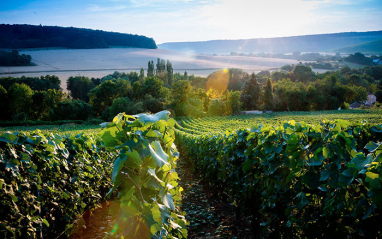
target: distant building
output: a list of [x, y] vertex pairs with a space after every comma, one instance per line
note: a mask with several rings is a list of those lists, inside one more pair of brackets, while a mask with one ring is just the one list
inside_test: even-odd
[[376, 96], [373, 94], [369, 94], [366, 103], [365, 101], [365, 106], [366, 106], [370, 107], [374, 105], [376, 101]]
[[350, 104], [349, 108], [352, 109], [356, 109], [361, 107], [361, 104], [359, 102], [355, 102], [351, 104]]
[[378, 59], [373, 59], [374, 66], [375, 65], [382, 65], [382, 60]]

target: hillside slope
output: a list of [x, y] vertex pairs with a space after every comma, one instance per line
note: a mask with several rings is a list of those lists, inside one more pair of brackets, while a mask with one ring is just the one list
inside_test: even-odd
[[107, 48], [112, 46], [129, 47], [155, 49], [157, 48], [155, 41], [151, 38], [144, 36], [96, 30], [68, 27], [24, 25], [12, 25], [0, 24], [0, 48], [10, 49], [31, 48], [37, 48], [58, 47], [80, 49]]
[[382, 55], [382, 40], [378, 40], [376, 41], [375, 41], [359, 44], [341, 48], [337, 49], [336, 51], [344, 53], [352, 53], [361, 52], [365, 54], [373, 54]]
[[231, 52], [256, 53], [262, 52], [281, 53], [288, 53], [296, 51], [305, 52], [325, 52], [332, 51], [336, 49], [349, 46], [378, 40], [382, 40], [382, 31], [376, 31], [372, 32], [357, 32], [339, 33], [314, 35], [298, 36], [271, 38], [265, 38], [234, 40], [217, 40], [197, 42], [174, 42], [159, 44], [158, 48], [177, 51], [189, 51], [197, 53], [214, 54], [228, 54]]

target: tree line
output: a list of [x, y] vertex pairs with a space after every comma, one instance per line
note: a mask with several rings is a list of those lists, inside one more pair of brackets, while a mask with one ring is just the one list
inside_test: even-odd
[[349, 108], [349, 104], [366, 100], [369, 93], [376, 94], [378, 102], [382, 102], [382, 66], [371, 67], [367, 66], [358, 70], [347, 67], [343, 67], [338, 71], [327, 72], [320, 74], [313, 72], [309, 66], [300, 64], [298, 65], [289, 65], [283, 66], [281, 71], [267, 72], [261, 72], [256, 75], [253, 74], [249, 81], [247, 81], [242, 91], [242, 108], [248, 110], [254, 109], [261, 110], [291, 111], [330, 110], [338, 109], [340, 107], [344, 109]]
[[33, 25], [18, 25], [0, 24], [0, 48], [12, 49], [27, 48], [35, 48], [58, 47], [81, 49], [100, 48], [106, 48], [112, 46], [134, 47], [141, 48], [156, 49], [157, 47], [154, 40], [145, 36], [112, 32], [108, 32], [99, 30], [95, 30], [80, 28], [68, 27]]
[[[250, 74], [240, 69], [230, 69], [213, 73], [208, 77], [200, 77], [193, 75], [173, 73], [172, 62], [158, 58], [155, 66], [153, 61], [148, 61], [147, 74], [143, 68], [139, 72], [115, 72], [102, 78], [90, 78], [82, 76], [72, 76], [67, 79], [67, 94], [61, 90], [59, 78], [55, 76], [27, 77], [16, 78], [8, 77], [0, 79], [0, 116], [2, 120], [42, 120], [46, 121], [69, 120], [86, 120], [97, 118], [104, 120], [111, 120], [113, 116], [121, 112], [129, 114], [135, 114], [143, 112], [157, 112], [167, 109], [172, 111], [173, 116], [201, 117], [206, 116], [216, 116], [237, 114], [244, 110], [285, 111], [298, 111], [331, 110], [341, 107], [348, 108], [350, 102], [366, 100], [368, 93], [375, 93], [378, 101], [382, 102], [382, 66], [353, 69], [345, 66], [338, 71], [320, 74], [314, 73], [309, 66], [301, 65], [290, 65], [282, 67], [283, 70], [271, 72], [265, 71]], [[216, 75], [229, 79], [225, 88], [207, 88], [208, 82]]]
[[32, 58], [30, 55], [23, 54], [21, 55], [20, 56], [19, 51], [15, 50], [9, 51], [4, 50], [0, 50], [0, 66], [28, 66], [33, 64], [31, 62]]

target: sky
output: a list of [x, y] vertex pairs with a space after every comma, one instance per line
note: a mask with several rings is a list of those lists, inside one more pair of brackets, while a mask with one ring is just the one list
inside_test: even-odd
[[77, 27], [143, 35], [153, 38], [157, 44], [168, 42], [197, 41], [224, 39], [246, 39], [290, 36], [357, 31], [371, 31], [382, 30], [382, 0], [139, 0], [39, 0], [35, 1], [21, 0], [0, 0], [0, 24], [25, 24], [53, 26]]

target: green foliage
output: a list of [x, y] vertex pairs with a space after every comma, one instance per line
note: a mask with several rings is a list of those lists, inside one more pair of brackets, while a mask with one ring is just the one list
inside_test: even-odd
[[78, 76], [74, 77], [69, 77], [67, 81], [67, 90], [69, 91], [72, 98], [88, 102], [89, 100], [88, 94], [96, 85], [87, 77], [81, 76]]
[[300, 65], [296, 65], [293, 70], [293, 80], [307, 83], [315, 80], [315, 74], [309, 66]]
[[[34, 91], [27, 85], [23, 83], [13, 83], [9, 88], [8, 92], [0, 84], [0, 93], [1, 119], [6, 120], [25, 120], [29, 119], [42, 120], [48, 120], [51, 118], [49, 116], [51, 111], [56, 107], [58, 103], [62, 101], [65, 95], [61, 90], [52, 89], [48, 89], [45, 91]], [[36, 87], [39, 88], [46, 88], [44, 87]]]
[[281, 70], [288, 72], [292, 72], [294, 69], [294, 65], [285, 65], [281, 67]]
[[173, 129], [175, 123], [173, 119], [168, 120], [169, 112], [164, 110], [154, 115], [142, 114], [131, 116], [122, 113], [117, 115], [113, 120], [100, 134], [106, 147], [116, 151], [118, 155], [114, 162], [112, 177], [113, 186], [107, 195], [118, 194], [119, 210], [116, 226], [112, 236], [128, 238], [172, 238], [187, 237], [186, 222], [184, 217], [179, 210], [181, 187], [178, 186], [178, 176], [175, 170], [178, 153], [174, 144], [175, 137]]
[[287, 78], [287, 74], [285, 72], [277, 71], [273, 71], [271, 74], [271, 79], [274, 83], [275, 82], [279, 81], [285, 78]]
[[[382, 80], [382, 65], [378, 65], [380, 66], [372, 67], [371, 70], [371, 75], [374, 79], [375, 80]], [[382, 81], [380, 81], [380, 85], [382, 86]]]
[[373, 65], [373, 62], [371, 58], [367, 57], [365, 57], [365, 55], [361, 53], [358, 52], [354, 54], [350, 54], [347, 58], [346, 56], [343, 60], [349, 62], [355, 63], [363, 65], [369, 65], [367, 66]]
[[270, 71], [268, 70], [263, 70], [261, 71], [255, 75], [260, 78], [264, 78], [266, 79], [270, 77], [271, 75]]
[[[31, 117], [32, 119], [43, 120], [49, 120], [51, 112], [56, 108], [61, 101], [63, 101], [64, 95], [63, 91], [59, 91], [54, 89], [50, 89], [46, 91], [38, 91], [33, 94], [32, 99], [33, 103], [31, 109]], [[76, 115], [75, 108], [74, 107], [74, 112], [71, 111], [65, 112], [70, 115], [72, 114]]]
[[269, 77], [266, 82], [265, 88], [264, 90], [263, 105], [263, 109], [266, 110], [271, 111], [274, 109], [274, 105], [273, 88], [272, 83]]
[[155, 42], [153, 39], [144, 36], [129, 34], [79, 28], [69, 27], [26, 25], [18, 25], [0, 24], [0, 39], [3, 39], [0, 43], [0, 48], [16, 49], [21, 48], [36, 48], [57, 47], [80, 48], [88, 49], [89, 48], [103, 48], [117, 46], [156, 49], [157, 47]]
[[203, 100], [199, 99], [201, 98], [192, 97], [190, 98], [188, 98], [186, 103], [185, 106], [185, 110], [187, 114], [187, 116], [195, 118], [198, 118], [203, 116], [203, 111], [204, 109], [203, 104]]
[[164, 59], [157, 58], [156, 71], [156, 75], [159, 75], [165, 72], [166, 68], [166, 63]]
[[89, 103], [93, 108], [94, 111], [97, 116], [102, 115], [102, 113], [106, 111], [112, 104], [115, 99], [128, 96], [131, 92], [132, 89], [129, 81], [127, 80], [120, 79], [112, 81], [108, 80], [102, 83], [95, 88], [90, 91], [89, 96], [90, 101]]
[[275, 110], [282, 111], [296, 111], [319, 110], [331, 110], [336, 109], [342, 106], [347, 102], [354, 102], [355, 99], [363, 99], [367, 96], [366, 89], [362, 87], [343, 85], [338, 82], [337, 76], [333, 75], [327, 75], [324, 79], [318, 80], [307, 85], [301, 82], [294, 82], [289, 79], [285, 79], [281, 81], [276, 82], [274, 86]]
[[[300, 82], [294, 82], [289, 79], [285, 79], [276, 83], [275, 82], [274, 90], [274, 94], [276, 98], [275, 103], [275, 109], [279, 111], [302, 111], [309, 110], [310, 104], [308, 103], [306, 86]], [[314, 97], [309, 100], [315, 99]]]
[[[192, 99], [193, 98], [197, 98], [203, 101], [203, 110], [204, 112], [208, 111], [208, 108], [210, 103], [210, 99], [205, 90], [206, 89], [200, 88], [194, 88], [191, 94]], [[239, 93], [239, 97], [240, 99], [240, 95]]]
[[167, 98], [167, 93], [168, 93], [165, 88], [164, 90], [163, 83], [163, 81], [156, 77], [147, 77], [144, 81], [142, 86], [141, 95], [145, 96], [146, 95], [150, 95], [155, 98], [158, 99], [162, 98], [163, 99]]
[[227, 90], [234, 91], [238, 91], [242, 89], [244, 87], [245, 83], [249, 78], [249, 74], [241, 69], [231, 68], [229, 70], [228, 68], [229, 76], [229, 81], [228, 85]]
[[172, 85], [173, 81], [173, 69], [172, 64], [168, 59], [167, 61], [166, 67], [167, 71], [167, 78], [168, 76], [167, 81], [168, 85]]
[[368, 92], [367, 94], [367, 89], [363, 87], [359, 86], [358, 87], [353, 85], [354, 86], [350, 86], [350, 90], [351, 90], [353, 94], [352, 94], [353, 96], [349, 102], [354, 102], [354, 101], [358, 102], [367, 100]]
[[255, 110], [260, 108], [260, 103], [261, 89], [259, 84], [254, 73], [252, 73], [251, 77], [245, 84], [241, 94], [240, 101], [242, 102], [242, 106], [244, 110]]
[[136, 102], [132, 101], [126, 97], [122, 97], [114, 100], [112, 105], [110, 106], [109, 111], [109, 115], [116, 115], [123, 112], [130, 115], [138, 114], [138, 113], [143, 111], [143, 103], [141, 102]]
[[28, 86], [27, 85], [22, 83], [23, 84], [14, 83], [9, 89], [8, 95], [9, 97], [9, 107], [11, 114], [12, 115], [16, 115], [20, 113], [24, 113], [28, 115], [33, 102], [32, 101], [33, 90]]
[[122, 80], [128, 80], [128, 74], [124, 72], [115, 71], [111, 74], [107, 75], [103, 77], [102, 76], [101, 83], [107, 82], [105, 81], [109, 80], [111, 81]]
[[223, 97], [225, 98], [225, 115], [234, 115], [239, 113], [241, 109], [242, 104], [240, 101], [241, 92], [239, 91], [228, 91], [228, 89]]
[[104, 122], [104, 121], [97, 119], [92, 119], [87, 122], [79, 121], [60, 121], [56, 122], [42, 121], [27, 122], [31, 125], [28, 125], [24, 122], [20, 122], [17, 127], [17, 121], [14, 126], [10, 125], [7, 125], [0, 128], [0, 133], [2, 134], [8, 132], [21, 132], [32, 133], [38, 130], [45, 135], [55, 134], [75, 136], [81, 133], [84, 134], [93, 134], [99, 131], [101, 128], [100, 124]]
[[179, 80], [175, 82], [172, 87], [172, 96], [177, 103], [185, 103], [190, 93], [192, 88], [189, 81], [185, 80]]
[[375, 92], [376, 100], [376, 101], [381, 102], [382, 102], [382, 90], [378, 90]]
[[48, 89], [52, 89], [61, 90], [60, 86], [61, 82], [59, 78], [57, 76], [51, 75], [53, 76], [47, 75], [46, 76], [34, 77], [27, 77], [23, 76], [19, 78], [10, 77], [6, 77], [0, 78], [0, 84], [8, 91], [13, 84], [16, 83], [21, 84], [23, 83], [29, 86], [32, 90], [37, 91], [47, 91]]
[[0, 119], [5, 120], [3, 119], [7, 119], [9, 114], [8, 109], [8, 94], [6, 89], [1, 85], [0, 86]]
[[140, 69], [139, 78], [141, 80], [143, 80], [145, 76], [144, 69], [142, 68]]
[[83, 101], [73, 100], [64, 100], [66, 101], [59, 102], [56, 107], [52, 110], [51, 109], [49, 118], [55, 121], [60, 120], [88, 120], [93, 114], [93, 110], [92, 106], [87, 103]]
[[17, 50], [13, 50], [10, 52], [11, 51], [0, 50], [0, 66], [26, 66], [31, 65], [31, 63], [32, 57], [29, 55], [27, 55], [23, 54], [21, 56]]
[[153, 61], [149, 61], [148, 64], [148, 66], [147, 77], [151, 77], [154, 76], [154, 65]]
[[164, 110], [165, 106], [165, 102], [163, 98], [154, 98], [154, 97], [150, 95], [146, 95], [145, 98], [146, 99], [142, 102], [144, 110], [147, 112], [150, 112], [155, 113]]
[[[183, 121], [176, 131], [177, 144], [183, 148], [182, 154], [193, 161], [195, 169], [207, 183], [221, 195], [226, 195], [237, 208], [238, 217], [245, 215], [250, 217], [254, 231], [263, 237], [278, 238], [282, 237], [295, 238], [323, 238], [342, 237], [373, 238], [382, 236], [381, 227], [376, 227], [382, 215], [381, 191], [382, 173], [381, 157], [382, 153], [381, 138], [382, 126], [363, 123], [353, 123], [343, 120], [327, 121], [317, 124], [298, 123], [293, 120], [288, 122], [267, 125], [255, 124], [249, 129], [250, 124], [244, 121], [240, 129], [237, 122], [224, 122], [224, 118], [210, 118], [191, 122]], [[233, 130], [226, 131], [230, 124]]]
[[7, 238], [55, 238], [63, 232], [69, 236], [75, 219], [101, 201], [110, 186], [111, 159], [113, 155], [106, 151], [99, 139], [88, 135], [81, 134], [74, 136], [61, 136], [57, 134], [44, 135], [39, 130], [31, 133], [4, 133], [0, 135], [0, 206], [0, 212], [2, 216], [0, 220], [0, 238]]
[[207, 113], [208, 116], [220, 116], [224, 115], [224, 113], [225, 105], [223, 101], [219, 99], [212, 99], [209, 106]]
[[192, 88], [189, 81], [185, 80], [178, 80], [173, 84], [171, 92], [171, 95], [173, 99], [173, 103], [176, 117], [177, 116], [186, 116], [187, 114], [186, 104], [187, 100], [190, 95]]

